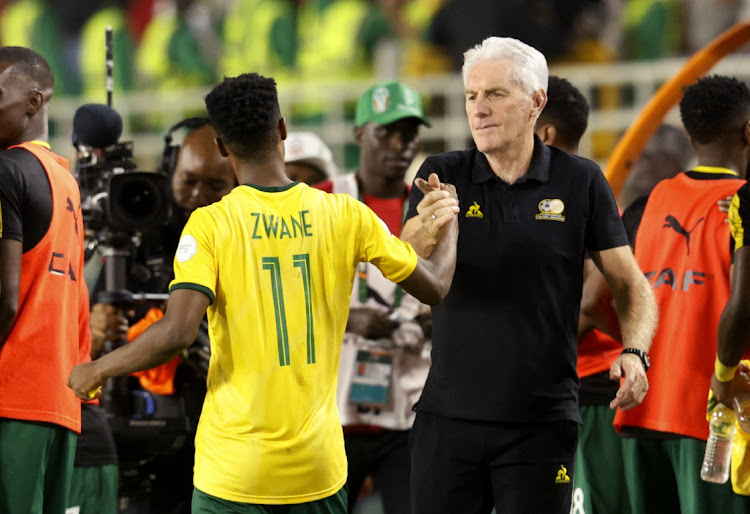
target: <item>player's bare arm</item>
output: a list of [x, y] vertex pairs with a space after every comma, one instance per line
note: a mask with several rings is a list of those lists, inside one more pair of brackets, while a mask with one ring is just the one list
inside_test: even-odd
[[[738, 365], [742, 357], [750, 346], [750, 310], [747, 305], [750, 300], [750, 250], [744, 245], [734, 253], [734, 262], [731, 268], [731, 295], [721, 315], [718, 328], [717, 355], [717, 373], [723, 367], [728, 371]], [[727, 376], [717, 377], [716, 373], [712, 376], [711, 387], [719, 402], [732, 406], [732, 388], [733, 380], [726, 380]]]
[[200, 323], [210, 302], [209, 298], [203, 293], [189, 289], [177, 289], [171, 293], [167, 310], [163, 318], [152, 325], [133, 341], [94, 361], [76, 366], [72, 370], [68, 380], [68, 385], [81, 400], [90, 400], [101, 387], [112, 377], [124, 375], [137, 371], [153, 368], [170, 360], [192, 344], [197, 334]]
[[439, 228], [434, 229], [436, 233], [436, 243], [430, 256], [426, 259], [420, 257], [417, 266], [410, 276], [399, 283], [404, 289], [424, 303], [431, 305], [436, 305], [442, 301], [449, 292], [452, 281], [456, 263], [458, 230], [458, 219], [456, 215], [458, 211], [457, 199], [455, 187], [449, 184], [441, 184], [436, 174], [431, 174], [428, 182], [418, 179], [415, 183], [425, 195], [438, 194], [449, 201], [436, 216], [435, 223], [439, 219], [447, 218]]
[[591, 259], [586, 259], [584, 263], [584, 280], [581, 304], [581, 311], [578, 334], [579, 340], [589, 331], [594, 328], [598, 329], [618, 341], [622, 339], [616, 311], [612, 302], [612, 295], [607, 284], [606, 280]]
[[0, 239], [0, 351], [13, 325], [17, 313], [21, 271], [22, 247], [22, 242], [10, 239]]

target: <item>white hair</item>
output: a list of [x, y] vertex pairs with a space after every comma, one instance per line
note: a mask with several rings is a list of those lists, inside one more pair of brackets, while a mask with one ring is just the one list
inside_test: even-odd
[[516, 80], [520, 83], [527, 93], [531, 95], [540, 89], [547, 90], [549, 72], [546, 59], [543, 54], [534, 48], [514, 38], [493, 36], [487, 38], [479, 44], [471, 48], [464, 53], [464, 63], [462, 69], [462, 77], [465, 86], [468, 74], [476, 63], [504, 59], [508, 59], [516, 63], [513, 68]]

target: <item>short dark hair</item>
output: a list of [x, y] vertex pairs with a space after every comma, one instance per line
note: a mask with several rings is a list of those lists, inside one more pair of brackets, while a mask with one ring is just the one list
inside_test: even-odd
[[211, 121], [217, 134], [232, 153], [242, 158], [253, 158], [265, 154], [278, 143], [278, 128], [281, 117], [276, 86], [276, 82], [271, 78], [267, 78], [255, 73], [247, 73], [232, 78], [226, 77], [206, 96], [205, 101]]
[[717, 75], [698, 79], [698, 81], [684, 89], [684, 95], [679, 105], [682, 122], [689, 136], [698, 144], [708, 144], [720, 139], [728, 137], [734, 138], [737, 130], [742, 130], [750, 117], [750, 91], [745, 83], [735, 78]]
[[642, 153], [652, 152], [656, 152], [672, 156], [680, 165], [681, 171], [686, 170], [693, 155], [693, 150], [687, 137], [683, 130], [668, 124], [661, 124], [647, 143]]
[[4, 62], [13, 64], [15, 70], [20, 72], [30, 79], [34, 81], [43, 88], [54, 89], [54, 77], [49, 64], [43, 56], [36, 52], [28, 48], [16, 46], [4, 46], [0, 48], [0, 62]]
[[537, 124], [549, 123], [555, 126], [560, 142], [568, 146], [577, 145], [587, 128], [589, 113], [589, 104], [581, 92], [567, 80], [558, 76], [550, 75], [547, 92], [548, 101], [538, 119]]

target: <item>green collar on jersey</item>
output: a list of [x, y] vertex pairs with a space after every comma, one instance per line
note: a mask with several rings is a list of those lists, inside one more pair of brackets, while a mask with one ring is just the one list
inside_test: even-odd
[[262, 191], [267, 192], [280, 192], [285, 191], [300, 183], [298, 182], [293, 182], [283, 186], [263, 186], [246, 183], [241, 185], [246, 186]]

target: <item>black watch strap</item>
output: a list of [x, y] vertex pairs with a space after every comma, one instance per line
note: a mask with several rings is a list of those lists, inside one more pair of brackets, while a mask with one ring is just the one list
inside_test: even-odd
[[648, 371], [650, 367], [650, 360], [647, 352], [639, 349], [633, 348], [625, 348], [622, 352], [622, 354], [628, 353], [637, 355], [640, 358], [645, 370]]

